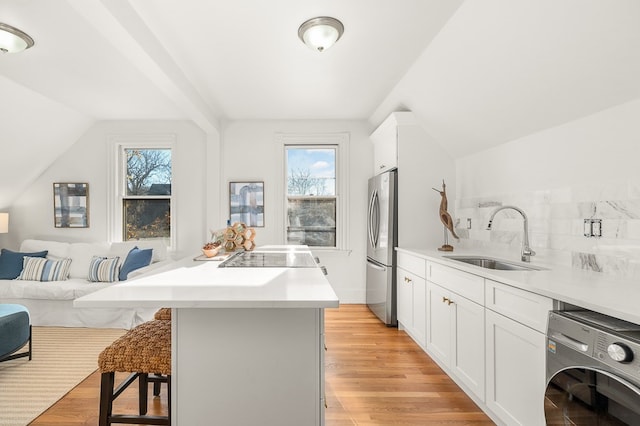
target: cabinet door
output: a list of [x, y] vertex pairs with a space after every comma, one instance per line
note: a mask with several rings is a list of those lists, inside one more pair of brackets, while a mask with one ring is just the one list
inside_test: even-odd
[[448, 303], [450, 293], [438, 285], [428, 282], [427, 287], [427, 314], [428, 318], [427, 323], [427, 347], [430, 353], [446, 365], [449, 365], [449, 361], [451, 354], [451, 338], [452, 332], [451, 313], [451, 309]]
[[374, 173], [378, 174], [397, 167], [398, 163], [397, 158], [397, 131], [395, 127], [387, 129], [384, 133], [378, 135], [380, 139], [373, 139], [374, 155], [374, 164], [375, 168]]
[[412, 274], [398, 267], [397, 272], [397, 320], [402, 326], [409, 329], [413, 328], [413, 281], [411, 277]]
[[427, 321], [426, 314], [427, 311], [426, 306], [427, 302], [426, 297], [426, 280], [422, 278], [417, 277], [414, 281], [413, 288], [413, 338], [424, 348], [426, 341], [426, 325]]
[[451, 305], [454, 313], [454, 355], [451, 360], [450, 367], [459, 379], [484, 402], [485, 386], [485, 340], [484, 335], [485, 331], [484, 320], [485, 311], [484, 307], [453, 293], [450, 298], [455, 302]]
[[486, 374], [487, 382], [486, 405], [507, 424], [533, 426], [544, 425], [545, 358], [545, 335], [490, 310], [486, 310]]

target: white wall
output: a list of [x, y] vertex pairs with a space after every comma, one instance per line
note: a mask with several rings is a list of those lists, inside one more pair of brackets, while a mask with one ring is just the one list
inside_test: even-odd
[[[208, 137], [199, 128], [188, 122], [137, 122], [118, 121], [97, 123], [35, 181], [11, 207], [11, 232], [4, 237], [8, 242], [7, 247], [17, 249], [24, 238], [37, 238], [67, 241], [100, 241], [108, 238], [107, 217], [108, 138], [113, 135], [152, 134], [175, 133], [178, 147], [174, 157], [174, 192], [177, 201], [176, 212], [178, 219], [177, 233], [178, 247], [174, 257], [196, 253], [209, 237], [209, 230], [225, 227], [228, 216], [228, 182], [233, 181], [265, 181], [265, 228], [257, 228], [256, 244], [283, 244], [282, 223], [282, 199], [276, 199], [276, 186], [283, 184], [281, 151], [275, 141], [275, 133], [291, 133], [304, 134], [345, 132], [349, 134], [349, 208], [347, 229], [349, 245], [344, 251], [316, 251], [329, 272], [328, 277], [342, 303], [365, 303], [365, 287], [366, 231], [365, 227], [367, 180], [373, 174], [372, 145], [368, 137], [371, 131], [370, 125], [364, 121], [240, 121], [228, 123], [222, 133], [220, 146], [216, 138]], [[52, 186], [53, 182], [88, 182], [90, 191], [90, 227], [86, 229], [56, 229], [53, 224], [53, 203]]]
[[[533, 235], [533, 246], [540, 256], [552, 262], [623, 276], [640, 276], [640, 111], [640, 100], [635, 100], [568, 123], [533, 134], [485, 151], [456, 160], [457, 186], [456, 214], [465, 226], [467, 217], [472, 218], [473, 229], [462, 231], [468, 245], [508, 248], [517, 255], [522, 232], [522, 221], [517, 215], [502, 213], [494, 223], [494, 231], [485, 231], [488, 216], [497, 205], [514, 204], [522, 208], [529, 214]], [[583, 237], [583, 220], [592, 218], [603, 220], [603, 237], [598, 239]]]
[[373, 173], [373, 147], [368, 137], [372, 129], [365, 121], [331, 121], [237, 121], [228, 123], [223, 132], [222, 157], [224, 161], [222, 167], [222, 183], [220, 213], [221, 220], [220, 227], [225, 226], [228, 217], [229, 181], [265, 181], [265, 227], [257, 229], [256, 244], [261, 245], [284, 243], [282, 210], [284, 205], [282, 198], [277, 198], [277, 188], [284, 185], [282, 153], [280, 145], [275, 142], [275, 134], [280, 133], [311, 134], [348, 132], [350, 136], [349, 140], [349, 208], [347, 229], [349, 245], [344, 251], [320, 250], [315, 251], [329, 271], [328, 278], [342, 303], [365, 303], [366, 215], [367, 180]]
[[[107, 140], [110, 136], [123, 135], [175, 134], [177, 147], [173, 157], [175, 208], [177, 216], [177, 245], [174, 256], [197, 252], [208, 236], [206, 229], [206, 207], [207, 185], [218, 186], [217, 164], [207, 167], [207, 139], [203, 132], [190, 122], [152, 121], [109, 121], [96, 123], [67, 151], [63, 153], [47, 170], [32, 183], [14, 203], [11, 208], [10, 246], [17, 249], [22, 240], [28, 238], [51, 239], [65, 241], [104, 241], [108, 239], [107, 215], [108, 173], [108, 156], [112, 154]], [[63, 229], [54, 227], [53, 212], [53, 187], [53, 182], [89, 182], [89, 203], [90, 227], [81, 229]], [[209, 141], [211, 152], [218, 152], [214, 141]], [[209, 169], [214, 171], [211, 175], [205, 174]]]

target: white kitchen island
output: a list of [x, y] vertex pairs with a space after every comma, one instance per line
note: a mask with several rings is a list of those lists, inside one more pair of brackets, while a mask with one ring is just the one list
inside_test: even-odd
[[[172, 307], [172, 425], [270, 425], [277, 426], [324, 425], [324, 308], [338, 307], [338, 299], [320, 268], [255, 267], [251, 268], [218, 268], [219, 262], [185, 260], [175, 269], [134, 281], [121, 283], [78, 299], [73, 304], [79, 307], [111, 308], [116, 307]], [[301, 253], [300, 248], [292, 249], [288, 253]]]

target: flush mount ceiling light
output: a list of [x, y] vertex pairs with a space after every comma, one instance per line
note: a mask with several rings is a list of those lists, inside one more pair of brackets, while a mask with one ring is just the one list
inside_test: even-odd
[[22, 51], [34, 46], [34, 40], [29, 35], [18, 29], [9, 25], [0, 22], [0, 53], [13, 53]]
[[306, 21], [299, 27], [298, 34], [299, 38], [308, 46], [314, 50], [321, 52], [329, 48], [339, 40], [344, 31], [344, 25], [338, 20], [331, 17], [316, 17]]

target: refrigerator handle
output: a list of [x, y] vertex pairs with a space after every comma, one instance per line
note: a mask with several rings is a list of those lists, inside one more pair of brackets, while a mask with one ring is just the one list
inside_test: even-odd
[[368, 209], [367, 230], [369, 242], [370, 245], [375, 248], [375, 245], [373, 229], [373, 207], [375, 195], [375, 190], [371, 195], [369, 201]]
[[376, 190], [373, 195], [373, 204], [372, 208], [373, 222], [373, 227], [372, 231], [373, 237], [373, 244], [374, 248], [379, 246], [378, 245], [380, 229], [380, 223], [379, 200], [378, 191]]

